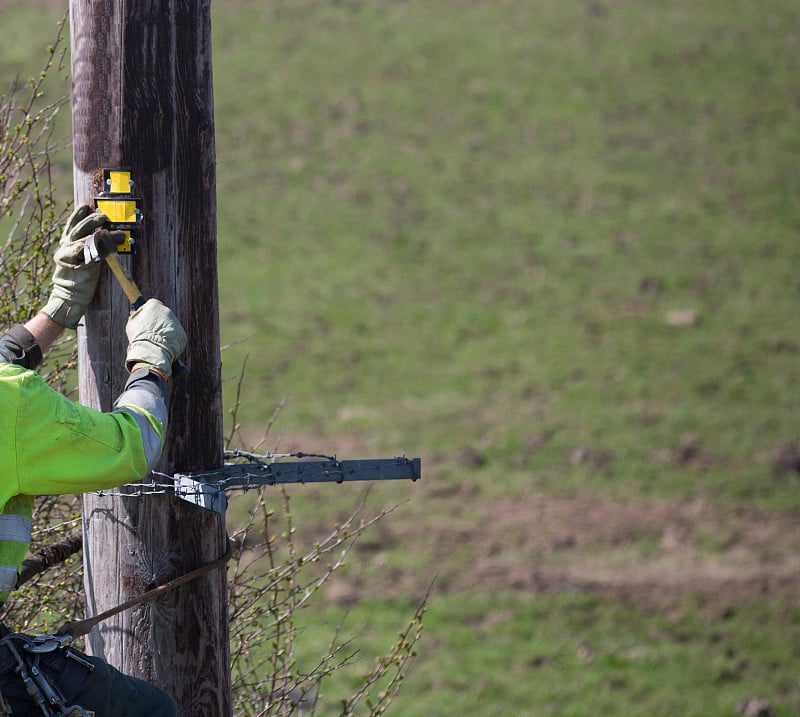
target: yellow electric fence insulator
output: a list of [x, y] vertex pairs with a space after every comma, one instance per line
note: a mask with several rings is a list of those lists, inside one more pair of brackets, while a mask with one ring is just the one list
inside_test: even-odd
[[117, 247], [118, 253], [129, 253], [133, 250], [134, 234], [143, 217], [138, 207], [139, 199], [132, 196], [133, 186], [132, 174], [129, 168], [118, 167], [103, 169], [103, 192], [95, 198], [95, 204], [97, 209], [108, 217], [109, 221], [106, 227], [110, 230], [118, 230], [124, 232], [125, 241]]
[[115, 223], [137, 223], [137, 202], [134, 200], [118, 200], [114, 199], [96, 198], [97, 209], [107, 216], [110, 222]]
[[130, 171], [119, 169], [109, 169], [104, 171], [105, 177], [104, 177], [106, 186], [105, 191], [114, 194], [129, 194], [132, 188], [131, 173]]

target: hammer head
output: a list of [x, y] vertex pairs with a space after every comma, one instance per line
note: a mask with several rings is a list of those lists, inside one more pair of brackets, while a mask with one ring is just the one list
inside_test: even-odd
[[125, 234], [121, 231], [109, 231], [105, 229], [99, 229], [94, 234], [87, 238], [84, 247], [84, 259], [86, 263], [97, 262], [101, 261], [110, 254], [117, 252], [117, 245], [125, 242]]

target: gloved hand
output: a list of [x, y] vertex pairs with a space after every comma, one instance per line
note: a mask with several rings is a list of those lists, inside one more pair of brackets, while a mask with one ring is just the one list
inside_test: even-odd
[[53, 288], [48, 302], [42, 310], [57, 323], [68, 328], [75, 328], [94, 295], [99, 277], [101, 268], [99, 263], [84, 264], [84, 245], [87, 237], [109, 220], [101, 213], [95, 212], [86, 204], [75, 209], [66, 224], [57, 250], [54, 257], [56, 268], [53, 275]]
[[141, 307], [132, 313], [126, 325], [126, 333], [129, 343], [126, 359], [126, 367], [130, 373], [137, 364], [146, 364], [155, 368], [167, 378], [170, 377], [172, 365], [184, 350], [186, 343], [186, 333], [174, 313], [158, 299], [150, 299]]

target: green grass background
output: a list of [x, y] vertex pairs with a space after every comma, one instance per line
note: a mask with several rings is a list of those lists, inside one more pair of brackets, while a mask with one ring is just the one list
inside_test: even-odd
[[[468, 527], [479, 507], [491, 500], [541, 493], [702, 499], [732, 511], [748, 506], [800, 514], [800, 479], [771, 469], [776, 446], [798, 440], [800, 384], [800, 5], [792, 0], [650, 0], [523, 0], [231, 1], [214, 5], [213, 26], [218, 175], [219, 260], [226, 406], [232, 407], [239, 371], [248, 358], [239, 420], [248, 438], [258, 439], [282, 399], [288, 396], [267, 443], [348, 456], [348, 446], [373, 455], [422, 455], [423, 482], [374, 488], [371, 503], [410, 499], [387, 521], [417, 521], [419, 534], [388, 550], [388, 566], [418, 573], [422, 587], [438, 573], [470, 569], [468, 540], [445, 567], [425, 563], [425, 526], [441, 520]], [[734, 715], [740, 698], [766, 696], [781, 716], [800, 714], [797, 596], [771, 594], [721, 615], [690, 600], [670, 615], [583, 594], [531, 595], [512, 590], [433, 593], [417, 664], [392, 711], [398, 715]], [[34, 71], [63, 9], [61, 2], [5, 2], [0, 15], [0, 77]], [[366, 586], [347, 623], [366, 653], [392, 641], [418, 595], [386, 597]], [[301, 521], [330, 523], [329, 511], [346, 510], [358, 493], [320, 487], [297, 495]], [[311, 644], [341, 617], [339, 607], [319, 607], [306, 631]], [[663, 458], [688, 444], [700, 447], [700, 467]], [[326, 711], [348, 685], [344, 677], [322, 693]], [[66, 198], [69, 194], [69, 157], [62, 161]]]

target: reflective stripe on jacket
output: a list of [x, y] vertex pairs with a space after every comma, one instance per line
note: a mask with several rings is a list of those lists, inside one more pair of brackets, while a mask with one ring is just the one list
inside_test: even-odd
[[19, 567], [24, 559], [30, 544], [32, 528], [32, 521], [33, 497], [27, 496], [15, 496], [8, 501], [0, 514], [0, 602], [4, 602], [11, 591], [16, 585]]

